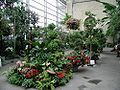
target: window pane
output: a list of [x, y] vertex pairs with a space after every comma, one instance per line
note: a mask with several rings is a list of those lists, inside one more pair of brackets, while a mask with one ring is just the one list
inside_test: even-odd
[[44, 5], [44, 0], [33, 0], [31, 1], [35, 1], [43, 5]]
[[[20, 0], [26, 3], [26, 1], [30, 2], [30, 7], [29, 7], [31, 11], [35, 12], [37, 15], [38, 13], [39, 21], [37, 25], [44, 26], [44, 22], [45, 23], [49, 24], [52, 23], [56, 24], [57, 19], [59, 23], [64, 16], [66, 11], [66, 6], [59, 0], [58, 1], [58, 2], [57, 4], [57, 0]], [[44, 21], [44, 17], [46, 17], [47, 20]]]
[[37, 8], [30, 7], [30, 10], [41, 16], [44, 16], [44, 12], [36, 9]]
[[38, 23], [39, 22], [43, 22], [44, 24], [44, 18], [43, 17], [39, 17]]
[[56, 6], [56, 0], [47, 0], [47, 2], [55, 6]]
[[47, 7], [52, 9], [52, 10], [56, 11], [56, 6], [52, 6], [52, 5], [47, 3]]
[[[30, 0], [30, 5], [37, 7], [36, 8], [44, 10], [44, 5], [43, 7], [44, 4], [41, 5], [41, 2], [36, 0], [34, 1], [35, 0]], [[37, 4], [37, 2], [38, 2], [38, 3]]]
[[26, 0], [19, 0], [21, 1], [26, 3]]
[[39, 23], [36, 25], [43, 27], [44, 27], [44, 23]]
[[50, 20], [48, 18], [47, 23], [47, 25], [53, 23], [56, 25], [56, 21]]
[[56, 11], [55, 11], [48, 9], [47, 10], [48, 13], [54, 15], [52, 16], [56, 16]]
[[47, 17], [51, 19], [56, 21], [56, 17], [49, 14], [47, 14]]

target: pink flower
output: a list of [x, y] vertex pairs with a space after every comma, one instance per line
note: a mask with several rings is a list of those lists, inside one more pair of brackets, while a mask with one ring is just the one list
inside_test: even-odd
[[23, 65], [21, 61], [17, 61], [16, 63], [18, 67], [24, 66]]
[[72, 52], [71, 50], [70, 54], [74, 53]]

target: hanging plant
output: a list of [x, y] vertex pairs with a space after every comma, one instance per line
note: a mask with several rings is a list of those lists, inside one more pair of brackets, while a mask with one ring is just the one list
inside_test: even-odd
[[66, 21], [66, 25], [68, 29], [76, 30], [79, 29], [80, 24], [80, 20], [73, 18], [71, 18]]

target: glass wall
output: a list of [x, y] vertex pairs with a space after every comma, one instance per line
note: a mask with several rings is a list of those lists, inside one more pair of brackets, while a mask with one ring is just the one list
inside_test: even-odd
[[27, 8], [36, 13], [39, 17], [38, 25], [43, 27], [49, 25], [47, 24], [53, 23], [57, 25], [59, 25], [60, 22], [64, 16], [66, 12], [66, 4], [64, 0], [21, 0], [21, 3], [22, 1], [25, 5], [26, 3]]

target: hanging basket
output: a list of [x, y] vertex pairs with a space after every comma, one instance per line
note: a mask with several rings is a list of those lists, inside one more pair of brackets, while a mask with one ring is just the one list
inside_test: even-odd
[[66, 23], [67, 28], [73, 30], [78, 30], [80, 25], [80, 20], [72, 18], [71, 18], [67, 20]]

